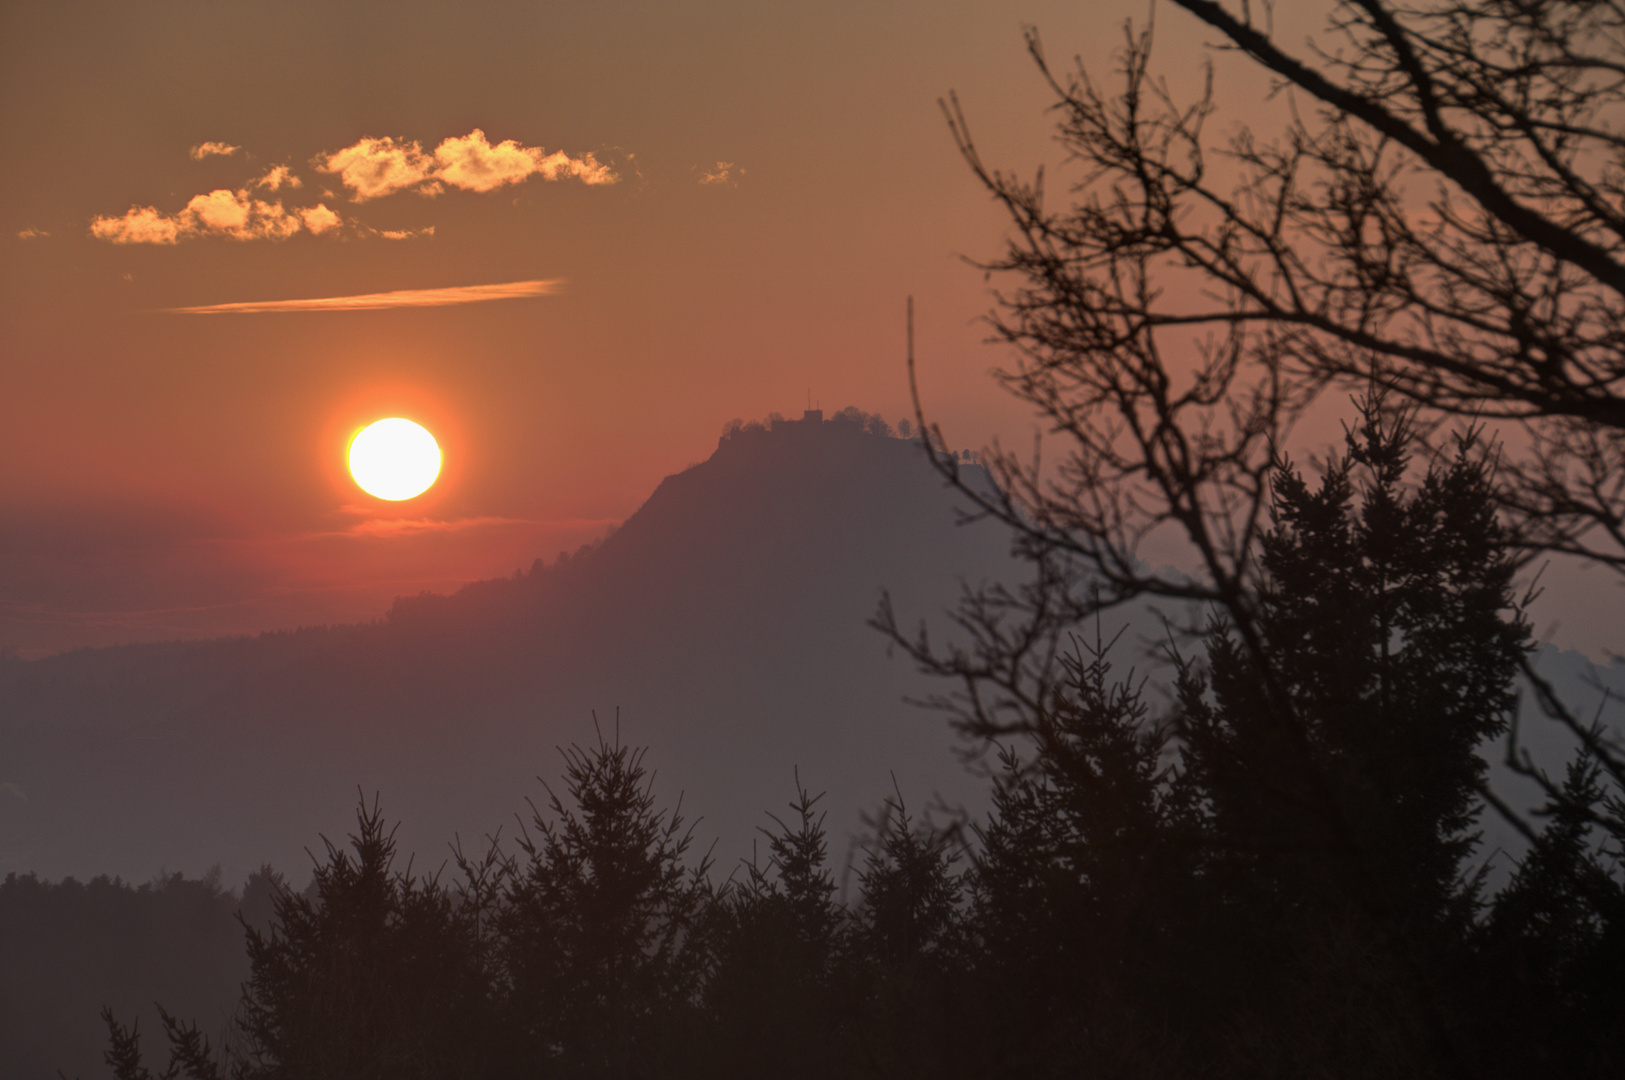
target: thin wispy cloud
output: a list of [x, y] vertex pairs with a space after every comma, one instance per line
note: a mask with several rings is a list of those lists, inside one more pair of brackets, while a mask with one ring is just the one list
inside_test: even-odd
[[496, 284], [399, 291], [321, 298], [243, 302], [164, 309], [168, 313], [200, 314], [375, 310], [402, 307], [433, 307], [542, 296], [554, 293], [564, 284], [561, 278]]
[[613, 184], [620, 178], [590, 152], [573, 157], [561, 150], [550, 153], [539, 147], [526, 147], [511, 139], [492, 145], [482, 129], [473, 129], [468, 135], [444, 139], [430, 155], [418, 141], [368, 137], [340, 150], [318, 156], [313, 162], [318, 171], [335, 174], [357, 203], [408, 190], [432, 197], [449, 187], [484, 193], [537, 176], [549, 181], [575, 179], [589, 185]]
[[416, 229], [386, 230], [375, 230], [376, 234], [386, 239], [395, 240], [406, 240], [433, 236], [435, 232], [435, 226], [428, 226]]
[[264, 175], [254, 182], [253, 186], [272, 191], [277, 191], [284, 187], [296, 189], [302, 187], [302, 181], [285, 165], [279, 165], [272, 168]]
[[190, 151], [190, 156], [195, 160], [202, 160], [211, 156], [230, 156], [235, 154], [242, 148], [222, 142], [209, 141], [193, 146]]
[[717, 161], [714, 168], [702, 170], [699, 183], [706, 186], [725, 186], [736, 187], [739, 179], [746, 171], [733, 162]]
[[406, 536], [430, 533], [460, 532], [475, 529], [529, 527], [537, 526], [579, 528], [601, 528], [618, 524], [620, 519], [577, 518], [552, 520], [519, 519], [493, 516], [482, 516], [447, 520], [427, 518], [407, 519], [376, 519], [360, 522], [342, 531], [312, 534], [313, 537], [345, 537], [349, 538]]
[[30, 240], [45, 237], [52, 235], [47, 231], [31, 227], [29, 227], [17, 232], [17, 238], [23, 240]]

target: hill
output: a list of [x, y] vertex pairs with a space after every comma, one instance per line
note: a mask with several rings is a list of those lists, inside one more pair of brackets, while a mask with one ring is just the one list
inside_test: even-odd
[[84, 650], [30, 663], [10, 662], [0, 680], [0, 799], [5, 799], [0, 868], [56, 876], [112, 873], [142, 881], [160, 870], [198, 872], [218, 863], [232, 882], [266, 861], [301, 879], [319, 835], [344, 832], [359, 789], [381, 793], [386, 814], [401, 821], [402, 850], [438, 865], [454, 832], [469, 841], [504, 825], [558, 768], [557, 746], [591, 737], [592, 714], [650, 750], [662, 799], [682, 805], [704, 847], [716, 836], [724, 863], [747, 852], [756, 826], [790, 797], [795, 768], [814, 791], [826, 789], [836, 843], [857, 832], [859, 808], [876, 804], [896, 780], [910, 801], [975, 799], [979, 786], [951, 756], [952, 739], [941, 722], [902, 701], [927, 687], [866, 623], [887, 588], [905, 613], [937, 613], [954, 601], [960, 581], [1012, 574], [1004, 533], [991, 523], [957, 527], [955, 501], [914, 443], [865, 432], [859, 424], [811, 418], [730, 432], [709, 460], [665, 480], [641, 509], [595, 549], [449, 595], [402, 598], [380, 623], [210, 642]]

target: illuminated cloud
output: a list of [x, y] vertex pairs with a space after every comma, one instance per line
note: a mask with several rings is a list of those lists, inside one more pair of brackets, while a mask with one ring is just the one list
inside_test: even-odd
[[343, 222], [339, 215], [328, 208], [323, 203], [317, 206], [298, 211], [306, 229], [316, 235], [320, 235], [338, 227]]
[[416, 188], [428, 195], [436, 192], [425, 190], [434, 168], [434, 161], [424, 154], [420, 143], [368, 137], [347, 148], [316, 158], [314, 163], [320, 171], [337, 174], [344, 186], [352, 190], [355, 201], [364, 201], [409, 188]]
[[50, 236], [51, 234], [47, 231], [30, 227], [22, 230], [17, 233], [18, 239], [27, 240]]
[[523, 148], [511, 138], [492, 147], [482, 130], [474, 129], [467, 137], [445, 139], [436, 149], [437, 177], [453, 186], [478, 192], [487, 192], [508, 184], [521, 182], [537, 170], [537, 160], [540, 150]]
[[498, 284], [398, 291], [348, 296], [288, 300], [243, 302], [165, 309], [172, 313], [195, 314], [378, 310], [387, 308], [444, 306], [498, 300], [542, 296], [556, 292], [563, 283], [560, 279], [522, 281]]
[[302, 187], [302, 181], [296, 176], [292, 174], [288, 166], [280, 165], [272, 168], [263, 176], [259, 180], [255, 181], [253, 186], [275, 192], [283, 187], [294, 188]]
[[590, 185], [613, 183], [617, 178], [608, 167], [599, 163], [590, 152], [574, 159], [561, 150], [548, 155], [542, 148], [524, 148], [510, 138], [492, 147], [482, 130], [474, 129], [468, 136], [446, 139], [435, 149], [436, 178], [455, 187], [478, 192], [486, 192], [505, 185], [520, 182], [532, 175], [540, 175], [547, 180], [574, 178]]
[[537, 159], [537, 173], [547, 180], [566, 178], [577, 179], [588, 185], [613, 184], [619, 179], [610, 167], [597, 161], [591, 151], [574, 158], [561, 151], [557, 151], [552, 154]]
[[744, 174], [745, 170], [734, 163], [725, 161], [718, 161], [713, 169], [703, 171], [699, 180], [700, 185], [714, 186], [718, 185], [737, 186], [737, 178]]
[[364, 138], [352, 146], [315, 158], [318, 170], [337, 175], [356, 201], [364, 201], [409, 189], [432, 197], [448, 186], [475, 192], [488, 192], [538, 175], [547, 180], [575, 179], [590, 185], [615, 183], [618, 178], [611, 168], [587, 153], [574, 157], [562, 151], [548, 153], [540, 147], [525, 147], [510, 138], [492, 146], [482, 129], [475, 129], [465, 136], [444, 139], [430, 156], [418, 142], [383, 138]]
[[217, 189], [206, 194], [194, 196], [182, 211], [174, 215], [165, 215], [153, 207], [133, 207], [121, 217], [96, 217], [91, 224], [92, 236], [115, 243], [173, 245], [182, 239], [216, 234], [238, 240], [284, 240], [305, 228], [315, 233], [327, 232], [338, 224], [337, 215], [323, 206], [309, 210], [288, 211], [280, 201], [270, 202], [252, 197], [247, 190]]
[[236, 154], [240, 149], [240, 147], [220, 142], [209, 141], [192, 147], [189, 155], [195, 160], [202, 160], [210, 156], [228, 156]]
[[240, 240], [261, 239], [282, 240], [291, 236], [303, 227], [299, 216], [284, 209], [280, 201], [273, 203], [251, 198], [246, 190], [234, 191], [218, 189], [206, 195], [199, 195], [190, 200], [181, 217], [190, 216], [192, 231], [217, 234]]
[[[574, 179], [591, 186], [618, 182], [618, 175], [588, 152], [577, 156], [524, 146], [511, 139], [493, 145], [481, 129], [473, 129], [468, 135], [445, 139], [428, 155], [417, 141], [367, 137], [343, 149], [312, 159], [317, 170], [337, 176], [354, 201], [363, 202], [407, 189], [430, 197], [450, 188], [486, 193], [537, 176], [550, 181]], [[344, 219], [325, 205], [290, 209], [250, 193], [300, 189], [303, 183], [287, 165], [276, 165], [237, 191], [221, 188], [192, 198], [179, 213], [167, 214], [151, 206], [133, 206], [120, 217], [98, 216], [91, 223], [91, 235], [111, 243], [173, 245], [185, 239], [214, 235], [240, 240], [283, 240], [303, 230], [319, 236], [340, 229]], [[378, 230], [356, 225], [357, 233], [395, 240], [432, 236], [435, 228]], [[191, 148], [194, 159], [238, 153], [239, 147], [210, 141]], [[30, 229], [18, 234], [23, 240], [48, 234]]]
[[119, 244], [176, 244], [182, 229], [177, 218], [166, 216], [153, 207], [133, 207], [121, 217], [97, 217], [92, 221], [91, 232], [96, 238]]

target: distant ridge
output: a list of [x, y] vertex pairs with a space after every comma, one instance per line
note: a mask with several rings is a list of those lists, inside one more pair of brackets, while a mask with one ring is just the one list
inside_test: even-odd
[[[267, 861], [299, 878], [309, 866], [305, 849], [348, 828], [357, 788], [380, 793], [387, 815], [401, 822], [401, 848], [438, 866], [454, 833], [470, 841], [504, 825], [557, 769], [556, 746], [591, 738], [591, 713], [651, 749], [661, 799], [682, 804], [705, 847], [715, 837], [723, 867], [749, 852], [755, 828], [789, 799], [792, 769], [825, 798], [837, 848], [859, 832], [858, 814], [891, 790], [891, 773], [916, 807], [937, 795], [975, 807], [986, 793], [953, 756], [954, 738], [942, 720], [902, 700], [948, 689], [916, 674], [866, 623], [887, 588], [904, 618], [937, 617], [958, 598], [961, 581], [1021, 580], [1003, 529], [990, 523], [956, 526], [958, 501], [913, 441], [888, 437], [855, 409], [836, 417], [731, 426], [710, 459], [666, 478], [622, 527], [598, 544], [511, 577], [473, 583], [448, 596], [403, 597], [379, 622], [218, 640], [82, 650], [32, 662], [0, 659], [0, 871], [149, 878], [161, 868], [198, 874], [219, 863], [230, 883]], [[1603, 719], [1619, 724], [1625, 665], [1595, 668], [1581, 654], [1546, 648], [1538, 663], [1583, 713], [1598, 709], [1602, 684], [1613, 688]], [[1548, 769], [1567, 760], [1569, 741], [1526, 705], [1523, 738]], [[1515, 805], [1538, 805], [1538, 791], [1508, 774], [1491, 746], [1492, 781]], [[1485, 817], [1486, 852], [1523, 846], [1495, 817]], [[1130, 634], [1119, 660], [1125, 668], [1138, 660]], [[980, 465], [965, 465], [968, 480], [992, 484]]]
[[1006, 535], [994, 525], [956, 526], [956, 501], [914, 441], [891, 437], [879, 419], [848, 409], [828, 420], [812, 410], [800, 420], [729, 426], [711, 459], [666, 478], [622, 527], [593, 548], [443, 596], [402, 597], [381, 622], [227, 640], [89, 650], [0, 666], [0, 781], [20, 793], [0, 810], [0, 870], [148, 877], [161, 867], [197, 872], [219, 862], [231, 881], [266, 860], [300, 876], [319, 832], [342, 833], [358, 786], [381, 794], [387, 814], [402, 821], [402, 847], [438, 862], [454, 832], [475, 837], [501, 826], [557, 767], [555, 746], [591, 736], [591, 711], [651, 748], [661, 796], [706, 819], [697, 832], [732, 857], [747, 851], [756, 826], [788, 799], [793, 767], [817, 790], [826, 788], [836, 843], [857, 828], [857, 812], [888, 793], [893, 769], [911, 800], [975, 798], [978, 786], [953, 759], [946, 725], [901, 700], [930, 688], [865, 623], [888, 588], [903, 612], [929, 616], [954, 602], [960, 583], [1012, 574]]

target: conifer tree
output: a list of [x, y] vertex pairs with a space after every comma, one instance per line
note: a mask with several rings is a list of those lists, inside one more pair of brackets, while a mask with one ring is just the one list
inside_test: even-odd
[[1607, 799], [1600, 762], [1584, 752], [1569, 764], [1560, 797], [1551, 803], [1547, 825], [1535, 839], [1509, 885], [1499, 893], [1482, 931], [1485, 968], [1495, 976], [1486, 980], [1485, 1011], [1507, 1027], [1527, 1032], [1524, 1050], [1530, 1068], [1566, 1075], [1616, 1075], [1625, 1068], [1625, 986], [1619, 975], [1625, 968], [1625, 889], [1614, 872], [1620, 853], [1601, 836], [1595, 821]]
[[657, 1076], [672, 1067], [668, 1051], [683, 1027], [695, 1023], [703, 960], [702, 919], [708, 899], [707, 859], [690, 868], [684, 861], [691, 840], [678, 813], [658, 810], [642, 752], [622, 744], [617, 738], [565, 751], [565, 799], [550, 791], [549, 815], [535, 811], [532, 828], [519, 842], [525, 857], [512, 878], [501, 918], [509, 996], [508, 1019], [523, 1048], [524, 1074], [615, 1078]]
[[1182, 724], [1191, 776], [1210, 800], [1212, 837], [1261, 887], [1256, 901], [1287, 908], [1336, 902], [1351, 904], [1397, 933], [1425, 933], [1449, 923], [1459, 935], [1472, 913], [1477, 893], [1462, 882], [1463, 861], [1472, 849], [1485, 764], [1477, 748], [1505, 730], [1515, 699], [1512, 682], [1528, 645], [1529, 629], [1512, 596], [1514, 562], [1496, 514], [1487, 469], [1471, 437], [1462, 437], [1451, 460], [1429, 468], [1413, 492], [1405, 488], [1413, 435], [1406, 414], [1383, 414], [1380, 401], [1367, 398], [1342, 458], [1331, 461], [1315, 488], [1287, 463], [1275, 471], [1272, 528], [1262, 540], [1263, 579], [1255, 609], [1265, 664], [1219, 622], [1206, 641], [1211, 705], [1188, 699]]
[[885, 800], [860, 874], [861, 898], [854, 931], [861, 949], [889, 968], [911, 972], [942, 959], [950, 946], [962, 884], [953, 866], [960, 860], [949, 835], [915, 823], [899, 793]]
[[773, 816], [775, 830], [762, 829], [770, 851], [767, 864], [745, 863], [745, 880], [722, 893], [712, 910], [711, 929], [712, 962], [705, 993], [711, 1044], [728, 1047], [729, 1072], [737, 1077], [820, 1077], [850, 1071], [849, 1032], [837, 997], [847, 924], [834, 900], [835, 885], [827, 865], [827, 841], [818, 796], [812, 796], [798, 779], [789, 822]]
[[1262, 536], [1261, 579], [1253, 605], [1254, 642], [1243, 643], [1227, 621], [1216, 619], [1207, 637], [1204, 670], [1185, 669], [1177, 719], [1187, 777], [1203, 797], [1204, 878], [1221, 904], [1219, 918], [1245, 951], [1231, 1023], [1247, 1035], [1246, 1068], [1264, 1072], [1320, 1067], [1373, 1076], [1402, 1067], [1446, 1073], [1483, 1070], [1495, 1059], [1475, 1023], [1471, 938], [1481, 879], [1468, 866], [1486, 768], [1478, 748], [1504, 731], [1516, 701], [1512, 683], [1528, 644], [1528, 626], [1511, 593], [1515, 565], [1495, 511], [1486, 462], [1470, 434], [1412, 485], [1408, 455], [1416, 440], [1406, 413], [1385, 413], [1379, 400], [1367, 398], [1343, 456], [1332, 460], [1315, 486], [1286, 462], [1273, 475], [1272, 527]]
[[1024, 760], [1016, 743], [1002, 748], [989, 818], [975, 830], [979, 842], [970, 874], [971, 920], [981, 992], [999, 1016], [1001, 1066], [1029, 1074], [1088, 1065], [1133, 1072], [1124, 1054], [1140, 1051], [1139, 1014], [1191, 1003], [1173, 989], [1186, 990], [1201, 921], [1194, 795], [1176, 767], [1170, 727], [1152, 721], [1142, 682], [1113, 676], [1108, 654], [1116, 643], [1104, 640], [1098, 627], [1093, 642], [1073, 638], [1073, 651], [1062, 658], [1065, 675], [1034, 720]]
[[847, 1004], [863, 1075], [939, 1077], [966, 1075], [971, 1055], [967, 1055], [964, 941], [962, 919], [963, 876], [957, 867], [962, 855], [954, 834], [914, 820], [899, 791], [882, 804], [859, 876], [860, 895], [853, 919], [845, 970]]
[[[448, 1080], [489, 1075], [501, 1045], [493, 1026], [492, 973], [481, 965], [475, 927], [435, 877], [422, 878], [393, 870], [395, 846], [376, 801], [370, 809], [362, 801], [348, 850], [325, 839], [327, 860], [315, 867], [311, 888], [300, 894], [277, 883], [272, 924], [266, 931], [242, 919], [251, 966], [228, 1046], [215, 1050], [194, 1023], [184, 1023], [158, 1007], [169, 1045], [169, 1063], [159, 1080], [219, 1080], [228, 1074], [240, 1080], [313, 1080], [378, 1077]], [[106, 1058], [117, 1080], [150, 1080], [135, 1026], [126, 1029], [104, 1010], [111, 1038]]]
[[1073, 609], [1058, 601], [1013, 628], [986, 595], [973, 597], [960, 618], [975, 644], [939, 659], [920, 641], [909, 646], [928, 668], [962, 680], [961, 731], [975, 738], [1010, 740], [972, 875], [976, 967], [984, 1011], [1018, 1072], [1102, 1070], [1129, 1076], [1204, 1069], [1237, 1076], [1335, 1066], [1353, 1076], [1407, 1067], [1449, 1071], [1483, 1059], [1471, 1044], [1472, 929], [1481, 896], [1468, 866], [1485, 767], [1478, 748], [1504, 730], [1529, 630], [1512, 597], [1513, 560], [1495, 510], [1485, 454], [1469, 435], [1433, 467], [1412, 470], [1410, 418], [1367, 398], [1346, 449], [1312, 485], [1288, 461], [1277, 462], [1257, 573], [1245, 597], [1251, 640], [1217, 614], [1197, 657], [1179, 660], [1173, 708], [1164, 724], [1153, 723], [1135, 684], [1110, 678], [1105, 645], [1079, 646]]
[[243, 1075], [264, 1080], [387, 1077], [475, 1077], [488, 1070], [490, 998], [488, 974], [480, 969], [471, 930], [437, 880], [394, 871], [395, 844], [376, 802], [370, 810], [363, 804], [357, 811], [357, 832], [349, 838], [354, 854], [326, 841], [327, 860], [316, 867], [311, 889], [301, 894], [286, 889], [275, 900], [275, 923], [268, 932], [246, 926], [252, 974], [246, 987], [238, 1025], [246, 1041]]

